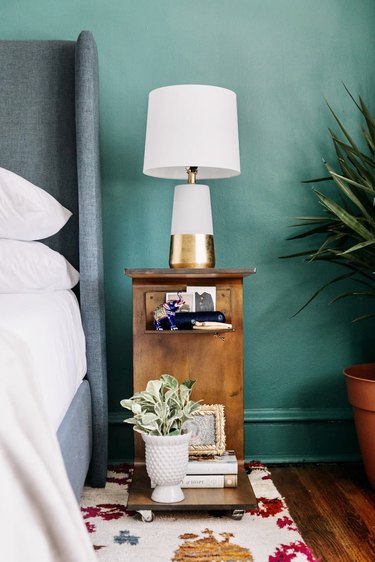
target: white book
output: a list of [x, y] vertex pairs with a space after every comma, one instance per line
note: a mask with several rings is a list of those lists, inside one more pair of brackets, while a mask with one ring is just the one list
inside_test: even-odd
[[194, 457], [189, 459], [187, 471], [187, 475], [192, 475], [215, 474], [219, 475], [228, 474], [238, 474], [238, 463], [234, 451], [228, 449], [223, 455], [210, 457]]
[[[180, 484], [182, 488], [216, 488], [233, 487], [237, 487], [237, 474], [204, 474], [202, 475], [186, 475]], [[155, 483], [151, 480], [151, 488], [155, 488]]]
[[214, 488], [237, 487], [237, 474], [204, 474], [202, 475], [188, 475], [182, 480], [181, 487], [184, 488]]

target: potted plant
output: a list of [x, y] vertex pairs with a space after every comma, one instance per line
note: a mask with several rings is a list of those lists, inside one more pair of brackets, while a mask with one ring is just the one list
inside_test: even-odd
[[[347, 91], [364, 118], [361, 144], [355, 142], [331, 107], [328, 106], [342, 132], [341, 138], [330, 129], [330, 133], [337, 157], [337, 168], [324, 161], [329, 176], [304, 183], [333, 181], [336, 189], [333, 197], [329, 197], [317, 189], [313, 190], [324, 210], [323, 216], [298, 217], [299, 223], [292, 226], [309, 228], [288, 239], [320, 238], [318, 246], [283, 258], [303, 256], [309, 263], [319, 261], [341, 265], [345, 271], [320, 287], [308, 301], [298, 310], [297, 314], [328, 286], [350, 279], [354, 288], [337, 295], [331, 302], [350, 297], [359, 298], [367, 298], [369, 303], [373, 306], [375, 294], [375, 191], [374, 173], [375, 163], [374, 157], [375, 147], [375, 120], [361, 97], [357, 102], [347, 89]], [[353, 409], [358, 438], [368, 478], [371, 484], [375, 489], [375, 363], [360, 365], [355, 365], [344, 369], [349, 399]], [[354, 322], [375, 317], [375, 310], [370, 310], [367, 314], [356, 317]]]
[[145, 390], [134, 394], [130, 399], [124, 399], [120, 403], [124, 408], [130, 410], [134, 416], [123, 421], [133, 425], [133, 429], [141, 434], [145, 444], [146, 469], [151, 481], [155, 486], [151, 497], [155, 502], [172, 503], [182, 501], [184, 497], [180, 484], [186, 474], [187, 468], [189, 443], [192, 436], [191, 430], [185, 431], [186, 422], [192, 417], [192, 413], [200, 409], [200, 403], [190, 400], [190, 396], [195, 380], [186, 380], [180, 384], [176, 378], [168, 374], [164, 374], [157, 380], [149, 380]]

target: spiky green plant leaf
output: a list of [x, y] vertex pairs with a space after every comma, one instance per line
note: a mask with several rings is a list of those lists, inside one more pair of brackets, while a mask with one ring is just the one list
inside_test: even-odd
[[[375, 180], [374, 172], [375, 164], [374, 154], [375, 140], [375, 119], [360, 96], [358, 103], [344, 84], [348, 93], [365, 120], [366, 127], [361, 128], [362, 143], [357, 143], [331, 106], [327, 103], [329, 109], [340, 129], [344, 140], [329, 128], [330, 135], [336, 154], [339, 171], [330, 163], [323, 161], [330, 175], [326, 177], [306, 181], [302, 183], [313, 183], [333, 180], [337, 197], [332, 196], [332, 188], [329, 196], [319, 190], [313, 190], [325, 211], [325, 216], [297, 217], [299, 222], [291, 227], [311, 227], [287, 239], [304, 239], [310, 237], [323, 237], [316, 250], [300, 251], [281, 258], [304, 257], [306, 261], [320, 261], [342, 266], [348, 269], [347, 273], [336, 277], [318, 289], [312, 296], [296, 313], [300, 312], [328, 286], [338, 282], [350, 279], [355, 283], [361, 283], [369, 287], [371, 291], [346, 291], [331, 302], [352, 296], [371, 297], [375, 292]], [[373, 317], [375, 313], [358, 316], [355, 321]], [[361, 150], [363, 145], [368, 152]]]

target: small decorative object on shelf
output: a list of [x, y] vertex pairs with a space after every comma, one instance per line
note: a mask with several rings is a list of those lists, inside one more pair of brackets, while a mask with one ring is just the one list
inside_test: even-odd
[[193, 329], [199, 329], [215, 331], [220, 330], [228, 330], [233, 329], [233, 328], [232, 324], [227, 323], [223, 322], [207, 321], [203, 322], [197, 322], [193, 325]]
[[134, 425], [133, 430], [141, 433], [145, 444], [146, 469], [149, 477], [156, 486], [150, 498], [154, 501], [162, 503], [173, 503], [182, 501], [184, 497], [180, 484], [186, 474], [188, 461], [189, 443], [193, 433], [185, 429], [184, 424], [192, 418], [194, 412], [199, 410], [200, 403], [189, 399], [195, 380], [186, 380], [180, 384], [176, 378], [165, 373], [157, 380], [148, 381], [145, 391], [137, 392], [129, 399], [125, 399], [120, 402], [122, 406], [132, 412], [133, 416], [123, 421]]
[[189, 292], [179, 292], [181, 293], [173, 292], [167, 292], [165, 297], [165, 301], [167, 302], [173, 300], [179, 299], [179, 295], [181, 295], [184, 301], [184, 303], [180, 308], [178, 312], [179, 313], [184, 312], [191, 313], [189, 312], [194, 312], [195, 308], [195, 301], [194, 294]]
[[194, 310], [197, 312], [210, 311], [214, 311], [216, 308], [216, 286], [187, 286], [186, 291], [194, 294]]
[[181, 293], [177, 293], [177, 299], [165, 301], [162, 305], [157, 306], [153, 312], [154, 321], [154, 325], [156, 330], [164, 330], [163, 325], [167, 325], [170, 330], [179, 330], [175, 323], [175, 314], [185, 303]]
[[184, 312], [180, 311], [176, 313], [174, 320], [176, 325], [180, 329], [188, 330], [193, 329], [195, 325], [199, 322], [206, 322], [225, 323], [225, 316], [222, 312], [218, 311], [204, 312]]

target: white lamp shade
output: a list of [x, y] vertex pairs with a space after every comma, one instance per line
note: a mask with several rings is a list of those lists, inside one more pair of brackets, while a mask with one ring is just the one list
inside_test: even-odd
[[240, 174], [240, 166], [236, 94], [232, 91], [221, 87], [202, 85], [178, 85], [159, 88], [150, 92], [149, 97], [143, 173], [159, 178], [186, 179], [186, 168], [192, 166], [198, 167], [198, 179], [208, 179], [232, 177]]
[[211, 210], [210, 191], [208, 185], [194, 184], [183, 184], [175, 187], [171, 231], [171, 235], [180, 234], [213, 234], [212, 214]]

